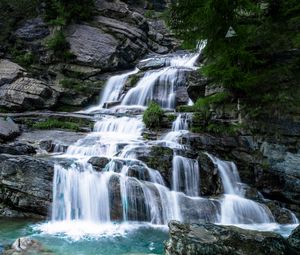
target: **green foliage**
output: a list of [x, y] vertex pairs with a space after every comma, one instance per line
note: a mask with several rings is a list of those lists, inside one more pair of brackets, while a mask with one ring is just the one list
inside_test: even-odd
[[69, 23], [73, 21], [84, 21], [89, 20], [93, 16], [94, 6], [94, 0], [72, 0], [74, 1], [68, 0], [47, 0], [46, 3], [46, 9], [45, 7], [46, 12], [45, 17], [49, 24], [59, 26], [64, 26]]
[[3, 46], [6, 41], [9, 37], [11, 32], [17, 27], [17, 25], [26, 19], [31, 18], [36, 16], [38, 12], [39, 0], [0, 0], [0, 45]]
[[160, 127], [162, 118], [164, 113], [164, 112], [158, 104], [154, 102], [151, 102], [147, 109], [145, 111], [143, 115], [143, 121], [148, 128], [152, 129], [156, 129]]
[[65, 129], [75, 131], [79, 131], [80, 129], [80, 125], [77, 123], [65, 121], [61, 121], [63, 120], [49, 118], [49, 119], [46, 120], [41, 122], [36, 122], [32, 124], [32, 127], [38, 129], [53, 129], [57, 128], [60, 129]]
[[34, 60], [34, 56], [32, 52], [27, 52], [23, 54], [21, 54], [16, 56], [16, 62], [23, 66], [29, 66], [34, 63], [35, 59]]
[[[174, 0], [171, 5], [169, 16], [169, 24], [180, 38], [184, 40], [184, 45], [188, 47], [194, 47], [199, 40], [208, 40], [204, 53], [207, 59], [202, 70], [203, 74], [209, 77], [213, 82], [221, 84], [232, 92], [233, 96], [244, 99], [250, 105], [265, 105], [266, 101], [271, 104], [276, 103], [278, 91], [282, 89], [282, 83], [288, 84], [284, 88], [286, 97], [296, 103], [293, 97], [288, 91], [288, 86], [293, 87], [300, 82], [298, 75], [300, 68], [300, 54], [290, 52], [300, 46], [300, 0], [266, 0], [262, 1], [250, 0], [225, 0], [221, 2], [216, 0]], [[231, 26], [237, 35], [230, 38], [224, 37]], [[268, 99], [263, 95], [269, 94]]]
[[93, 87], [93, 83], [88, 81], [83, 81], [71, 78], [68, 78], [61, 80], [60, 83], [62, 86], [62, 87], [74, 90], [81, 93], [89, 93], [92, 87]]

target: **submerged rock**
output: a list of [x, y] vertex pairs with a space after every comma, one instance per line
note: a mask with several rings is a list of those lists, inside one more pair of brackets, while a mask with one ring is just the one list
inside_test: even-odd
[[6, 250], [3, 254], [6, 255], [27, 254], [40, 254], [49, 255], [53, 254], [52, 252], [48, 250], [38, 241], [29, 237], [21, 237], [17, 239], [16, 239], [14, 243], [12, 244], [11, 249]]
[[261, 255], [270, 255], [297, 254], [297, 250], [293, 250], [285, 239], [278, 234], [271, 232], [262, 232], [242, 229], [232, 226], [223, 226], [211, 224], [182, 224], [172, 220], [169, 224], [170, 232], [170, 237], [165, 244], [165, 251], [166, 255], [178, 255], [182, 254], [191, 255], [211, 254], [234, 255], [248, 255], [252, 254]]

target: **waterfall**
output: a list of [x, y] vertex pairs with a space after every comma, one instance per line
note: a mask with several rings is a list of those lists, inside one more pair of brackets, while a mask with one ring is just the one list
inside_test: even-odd
[[104, 89], [100, 97], [99, 105], [91, 107], [84, 111], [82, 112], [89, 113], [102, 109], [105, 103], [110, 102], [117, 102], [120, 98], [120, 94], [129, 76], [138, 73], [139, 69], [137, 67], [136, 69], [120, 75], [112, 76], [108, 80], [104, 86]]
[[181, 191], [188, 195], [189, 196], [195, 196], [193, 197], [199, 196], [199, 183], [200, 185], [199, 168], [198, 163], [196, 160], [190, 159], [180, 156], [174, 156], [173, 161], [173, 172], [172, 176], [173, 188], [176, 191]]
[[216, 165], [219, 171], [223, 186], [225, 194], [222, 202], [221, 207], [220, 223], [225, 225], [228, 224], [243, 224], [264, 223], [268, 223], [275, 222], [274, 218], [270, 210], [265, 206], [261, 204], [245, 198], [242, 191], [240, 178], [236, 166], [233, 162], [223, 161], [209, 154], [207, 154], [215, 165]]
[[149, 102], [156, 101], [161, 107], [171, 109], [175, 108], [175, 103], [176, 89], [181, 86], [184, 86], [185, 82], [185, 74], [187, 70], [193, 70], [197, 67], [194, 66], [200, 53], [194, 54], [187, 54], [189, 55], [175, 57], [170, 60], [170, 65], [160, 70], [156, 71], [150, 71], [146, 72], [144, 76], [137, 84], [134, 88], [130, 89], [122, 101], [122, 105], [126, 105], [147, 106]]
[[[51, 224], [61, 232], [73, 231], [76, 226], [81, 227], [75, 231], [92, 232], [101, 225], [105, 231], [117, 223], [145, 222], [158, 225], [167, 225], [170, 220], [178, 220], [186, 222], [198, 222], [202, 220], [224, 224], [243, 224], [266, 223], [274, 222], [274, 218], [268, 208], [263, 205], [245, 198], [237, 167], [233, 162], [223, 161], [211, 155], [207, 154], [217, 167], [224, 189], [224, 196], [209, 198], [200, 196], [201, 192], [201, 163], [184, 151], [189, 148], [180, 144], [181, 135], [188, 135], [189, 114], [178, 114], [172, 125], [172, 130], [155, 141], [144, 140], [143, 135], [145, 127], [142, 121], [142, 116], [138, 113], [120, 113], [117, 108], [112, 108], [112, 115], [101, 111], [105, 102], [120, 101], [122, 91], [128, 77], [140, 71], [138, 69], [124, 74], [111, 77], [107, 82], [99, 104], [86, 110], [85, 114], [100, 110], [101, 115], [95, 115], [93, 131], [67, 148], [64, 154], [54, 156], [60, 159], [54, 168], [53, 191], [52, 218]], [[131, 105], [146, 106], [150, 100], [156, 100], [163, 108], [174, 108], [176, 89], [184, 84], [185, 72], [197, 69], [195, 65], [200, 51], [194, 54], [179, 55], [168, 58], [166, 67], [156, 70], [146, 71], [143, 77], [137, 82], [136, 86], [130, 89], [124, 97], [121, 104], [126, 107]], [[153, 169], [139, 159], [147, 157], [147, 152], [144, 157], [138, 157], [141, 151], [150, 149], [158, 144], [173, 150], [172, 165], [167, 170], [159, 167]], [[91, 157], [100, 157], [105, 159], [105, 164], [98, 168], [92, 165]], [[89, 226], [86, 231], [84, 226]]]

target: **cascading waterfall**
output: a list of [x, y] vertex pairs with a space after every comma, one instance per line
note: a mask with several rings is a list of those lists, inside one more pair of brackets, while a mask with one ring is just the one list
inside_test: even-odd
[[105, 103], [110, 102], [118, 102], [118, 99], [119, 101], [121, 95], [120, 95], [123, 88], [129, 76], [138, 73], [139, 69], [137, 67], [135, 70], [127, 72], [127, 73], [119, 75], [113, 76], [109, 78], [104, 87], [104, 89], [102, 95], [101, 95], [99, 104], [96, 106], [91, 107], [84, 111], [82, 112], [89, 113], [102, 109]]
[[274, 218], [270, 210], [266, 206], [245, 198], [244, 197], [240, 183], [240, 178], [235, 164], [232, 162], [223, 161], [209, 154], [207, 154], [211, 159], [218, 169], [220, 174], [224, 189], [225, 194], [222, 202], [221, 207], [220, 224], [241, 224], [264, 223], [268, 223], [275, 222]]
[[[146, 141], [143, 137], [144, 124], [140, 115], [124, 116], [118, 117], [103, 114], [95, 117], [95, 124], [92, 132], [69, 147], [64, 154], [58, 156], [61, 160], [66, 159], [66, 163], [56, 164], [53, 185], [52, 222], [59, 232], [66, 232], [76, 226], [80, 226], [80, 231], [92, 232], [101, 225], [115, 226], [114, 222], [146, 222], [165, 226], [171, 220], [195, 222], [202, 220], [224, 224], [239, 224], [266, 223], [275, 222], [271, 212], [263, 205], [244, 198], [242, 187], [238, 172], [234, 163], [221, 160], [208, 154], [213, 163], [217, 166], [225, 192], [224, 196], [217, 198], [205, 198], [200, 196], [201, 192], [200, 181], [201, 162], [193, 158], [189, 158], [181, 153], [185, 148], [179, 141], [180, 137], [188, 132], [189, 114], [179, 114], [173, 123], [172, 130], [157, 141]], [[181, 85], [185, 70], [194, 70], [196, 61], [200, 52], [183, 56], [176, 56], [170, 60], [168, 66], [159, 70], [146, 72], [144, 77], [140, 79], [135, 87], [128, 91], [121, 103], [124, 107], [133, 105], [146, 106], [149, 101], [156, 100], [163, 108], [174, 108], [176, 87]], [[170, 169], [170, 180], [166, 180], [166, 176], [157, 169], [152, 169], [138, 159], [136, 150], [145, 149], [161, 143], [173, 150], [172, 170]], [[111, 77], [107, 83], [98, 106], [92, 107], [84, 112], [101, 111], [105, 102], [117, 101], [121, 98], [120, 94], [128, 77], [140, 71], [136, 70], [124, 74]], [[105, 157], [108, 163], [100, 169], [96, 169], [88, 162], [93, 157]], [[84, 225], [91, 226], [85, 231]], [[103, 228], [106, 232], [111, 227]]]
[[196, 69], [195, 64], [199, 56], [200, 52], [197, 53], [173, 58], [170, 62], [170, 66], [168, 66], [160, 70], [156, 71], [150, 71], [145, 74], [143, 78], [139, 81], [135, 87], [128, 91], [128, 92], [122, 101], [122, 105], [126, 105], [147, 106], [150, 101], [155, 101], [160, 104], [164, 108], [172, 109], [175, 107], [175, 103], [176, 89], [181, 86], [184, 86], [185, 80], [185, 76], [186, 70], [192, 70]]

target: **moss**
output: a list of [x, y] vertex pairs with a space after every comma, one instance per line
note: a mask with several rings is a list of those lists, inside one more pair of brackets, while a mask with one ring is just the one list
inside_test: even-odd
[[161, 124], [161, 121], [163, 117], [164, 112], [158, 104], [154, 102], [151, 102], [149, 106], [145, 111], [143, 115], [143, 121], [148, 128], [152, 129], [156, 129], [160, 128]]
[[46, 120], [41, 122], [37, 122], [32, 124], [32, 128], [41, 129], [56, 129], [54, 128], [65, 129], [75, 131], [79, 131], [80, 129], [80, 125], [76, 123], [63, 121], [56, 119], [48, 119]]
[[171, 122], [175, 120], [177, 117], [175, 114], [167, 114], [166, 117], [167, 115], [167, 120]]
[[90, 92], [94, 85], [92, 82], [88, 81], [83, 81], [71, 78], [67, 78], [60, 81], [61, 86], [68, 89], [71, 89], [78, 92], [86, 94]]

